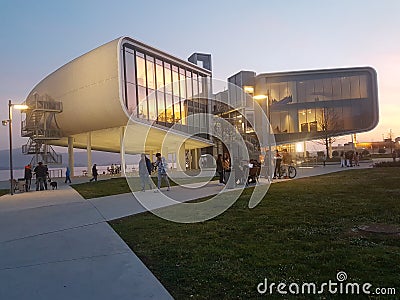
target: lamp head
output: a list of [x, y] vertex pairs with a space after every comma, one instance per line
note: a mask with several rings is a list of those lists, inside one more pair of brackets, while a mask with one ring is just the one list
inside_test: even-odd
[[2, 123], [3, 126], [7, 126], [9, 122], [9, 120], [3, 120]]

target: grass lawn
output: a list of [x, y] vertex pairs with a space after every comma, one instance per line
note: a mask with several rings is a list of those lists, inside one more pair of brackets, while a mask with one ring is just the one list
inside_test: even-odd
[[[106, 180], [102, 180], [95, 182], [88, 182], [77, 184], [70, 185], [84, 198], [88, 199], [107, 196], [121, 194], [126, 193], [130, 193], [131, 190], [125, 178], [113, 178]], [[140, 179], [137, 177], [130, 178], [131, 186], [133, 191], [139, 191], [141, 188], [140, 183]], [[180, 179], [180, 182], [185, 184], [199, 182], [206, 180], [203, 178], [198, 178], [194, 177], [193, 179]], [[171, 187], [177, 185], [173, 180], [169, 179]], [[157, 177], [151, 177], [155, 185], [157, 185]], [[161, 188], [166, 186], [166, 185], [163, 179]], [[148, 186], [145, 187], [148, 189]]]
[[9, 189], [0, 189], [0, 196], [8, 194], [10, 191]]
[[[394, 287], [399, 298], [400, 290], [400, 234], [371, 233], [355, 230], [358, 226], [376, 224], [400, 225], [400, 168], [373, 168], [375, 169], [353, 170], [273, 184], [263, 201], [253, 210], [247, 207], [251, 189], [247, 189], [238, 201], [226, 212], [213, 220], [194, 224], [179, 224], [163, 220], [150, 213], [146, 213], [112, 221], [112, 226], [176, 299], [228, 299], [259, 298], [256, 287], [261, 281], [294, 283], [313, 282], [320, 284], [331, 280], [336, 283], [336, 272], [345, 271], [348, 277], [346, 282], [371, 283], [373, 287]], [[298, 295], [289, 299], [338, 299], [326, 293], [318, 296], [308, 295]], [[340, 295], [339, 299], [357, 299], [357, 297]], [[271, 298], [284, 299], [276, 293]], [[379, 299], [394, 299], [387, 297]]]

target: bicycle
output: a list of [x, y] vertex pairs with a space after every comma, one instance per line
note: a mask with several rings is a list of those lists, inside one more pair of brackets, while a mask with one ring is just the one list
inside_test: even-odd
[[285, 165], [281, 165], [281, 172], [280, 172], [282, 177], [286, 178], [290, 178], [291, 179], [295, 178], [297, 174], [297, 170], [296, 169], [293, 165], [289, 165], [287, 166], [288, 174], [286, 174], [286, 170]]

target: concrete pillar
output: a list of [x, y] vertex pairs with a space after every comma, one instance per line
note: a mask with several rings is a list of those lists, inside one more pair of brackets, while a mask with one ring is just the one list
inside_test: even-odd
[[193, 150], [193, 154], [192, 156], [193, 162], [192, 160], [192, 165], [194, 169], [199, 169], [199, 163], [200, 153], [199, 155], [200, 149], [197, 148]]
[[186, 169], [186, 165], [185, 148], [185, 143], [181, 144], [179, 148], [177, 149], [176, 154], [176, 163], [177, 171], [185, 171]]
[[70, 171], [70, 175], [73, 176], [74, 176], [74, 156], [73, 145], [74, 141], [73, 137], [68, 137], [68, 163]]
[[88, 132], [87, 135], [87, 173], [88, 175], [91, 174], [92, 162], [92, 154], [91, 149], [92, 151], [91, 144], [92, 143], [91, 136], [91, 132]]
[[126, 169], [124, 151], [124, 142], [125, 130], [125, 126], [121, 126], [120, 129], [120, 158], [121, 172], [121, 176], [126, 176]]

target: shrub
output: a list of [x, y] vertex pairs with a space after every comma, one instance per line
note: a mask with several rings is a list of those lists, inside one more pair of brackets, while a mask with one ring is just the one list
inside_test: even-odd
[[397, 162], [379, 162], [374, 164], [373, 167], [400, 167], [400, 161], [395, 161]]

